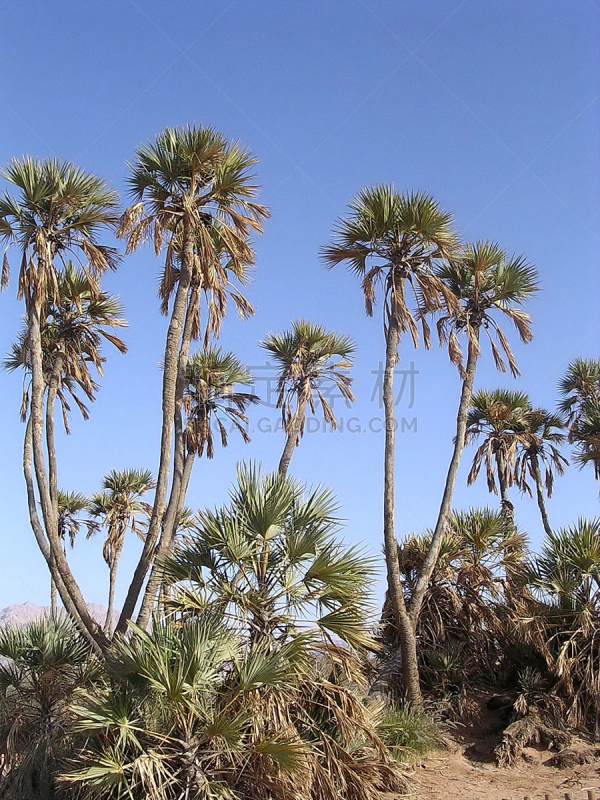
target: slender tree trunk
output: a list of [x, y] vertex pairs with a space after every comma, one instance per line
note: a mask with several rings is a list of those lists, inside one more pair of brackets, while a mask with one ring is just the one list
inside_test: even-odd
[[186, 212], [183, 235], [184, 240], [182, 266], [166, 338], [164, 362], [162, 396], [162, 426], [159, 467], [152, 513], [145, 542], [128, 591], [116, 629], [117, 632], [124, 633], [127, 627], [127, 623], [132, 617], [149, 568], [155, 556], [155, 550], [164, 516], [171, 462], [171, 453], [173, 442], [173, 432], [180, 347], [182, 336], [192, 272], [194, 249], [190, 228], [190, 221]]
[[50, 595], [51, 611], [51, 615], [52, 619], [56, 620], [58, 616], [58, 611], [57, 590], [55, 582], [53, 577], [51, 575], [50, 582]]
[[58, 354], [54, 364], [48, 387], [46, 402], [46, 443], [48, 459], [48, 472], [50, 496], [53, 508], [53, 514], [58, 521], [58, 484], [56, 451], [55, 446], [54, 411], [56, 398], [63, 367], [63, 358], [62, 354]]
[[66, 610], [84, 637], [98, 654], [101, 654], [101, 650], [95, 639], [83, 623], [56, 567], [52, 565], [52, 557], [49, 544], [41, 521], [38, 514], [31, 460], [32, 456], [32, 429], [31, 416], [27, 421], [24, 440], [23, 459], [23, 467], [27, 492], [28, 507], [31, 526], [39, 548], [47, 564], [50, 573]]
[[105, 647], [108, 643], [101, 630], [91, 616], [79, 587], [71, 571], [63, 551], [58, 532], [58, 523], [52, 501], [44, 457], [43, 437], [44, 431], [44, 417], [43, 398], [45, 390], [45, 382], [43, 372], [43, 354], [41, 336], [41, 302], [30, 298], [27, 303], [28, 319], [29, 347], [32, 377], [30, 414], [31, 428], [31, 440], [35, 475], [50, 554], [49, 566], [59, 589], [62, 585], [72, 602], [66, 606], [70, 613], [75, 613], [81, 622], [100, 648]]
[[395, 505], [394, 490], [395, 444], [394, 376], [399, 340], [398, 321], [393, 315], [389, 320], [386, 345], [386, 356], [383, 380], [383, 399], [385, 422], [384, 482], [384, 549], [387, 571], [388, 592], [402, 656], [402, 680], [404, 693], [407, 701], [415, 707], [422, 707], [422, 701], [416, 652], [416, 638], [414, 629], [405, 604], [398, 558], [398, 545], [395, 533]]
[[103, 629], [106, 635], [110, 636], [113, 623], [114, 605], [116, 582], [120, 552], [115, 552], [112, 562], [109, 569], [109, 588], [108, 597], [107, 612]]
[[182, 479], [178, 494], [172, 493], [165, 517], [165, 523], [160, 546], [149, 577], [136, 624], [143, 629], [147, 628], [159, 588], [162, 576], [162, 560], [171, 552], [175, 538], [179, 516], [183, 508], [195, 457], [195, 453], [187, 453], [184, 465]]
[[422, 567], [409, 604], [410, 615], [415, 629], [417, 624], [424, 597], [436, 565], [451, 509], [453, 493], [457, 474], [465, 444], [468, 412], [472, 394], [479, 350], [475, 342], [469, 341], [467, 362], [463, 381], [456, 422], [456, 433], [451, 461], [448, 470], [443, 494], [438, 516], [431, 543]]
[[193, 286], [187, 308], [178, 361], [178, 371], [175, 395], [174, 430], [174, 464], [170, 495], [163, 521], [161, 533], [150, 575], [144, 593], [137, 620], [137, 625], [145, 629], [148, 625], [160, 582], [161, 570], [156, 567], [156, 562], [166, 557], [171, 550], [175, 537], [175, 531], [179, 514], [185, 503], [185, 498], [194, 462], [194, 453], [187, 459], [185, 454], [183, 417], [182, 410], [185, 387], [185, 376], [192, 339], [193, 323], [195, 313], [199, 300], [200, 286]]
[[295, 419], [292, 425], [288, 429], [283, 452], [279, 463], [278, 470], [279, 474], [284, 477], [287, 475], [292, 456], [297, 445], [300, 432], [305, 416], [307, 403], [307, 399], [299, 399], [295, 415]]
[[545, 502], [542, 478], [538, 457], [535, 453], [530, 456], [530, 461], [531, 469], [536, 485], [537, 501], [545, 531], [548, 536], [552, 536], [552, 529], [550, 525]]

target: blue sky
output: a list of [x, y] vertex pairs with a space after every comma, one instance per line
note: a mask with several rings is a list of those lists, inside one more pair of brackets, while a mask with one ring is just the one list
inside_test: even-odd
[[[248, 145], [258, 155], [262, 198], [273, 213], [256, 245], [257, 266], [248, 294], [258, 313], [246, 323], [229, 314], [221, 341], [251, 367], [265, 363], [257, 341], [301, 316], [353, 335], [357, 343], [354, 409], [336, 405], [339, 417], [358, 419], [342, 432], [308, 434], [293, 457], [292, 472], [304, 481], [329, 483], [340, 498], [347, 536], [380, 555], [383, 436], [368, 430], [368, 421], [383, 414], [370, 396], [383, 350], [381, 317], [365, 318], [358, 282], [341, 268], [327, 273], [316, 256], [346, 204], [363, 185], [391, 181], [401, 190], [425, 189], [455, 213], [457, 226], [466, 239], [490, 238], [529, 258], [539, 268], [543, 290], [530, 308], [534, 318], [535, 342], [523, 348], [509, 332], [523, 377], [516, 382], [496, 372], [486, 351], [477, 376], [478, 387], [519, 386], [539, 405], [554, 406], [556, 381], [572, 357], [597, 355], [600, 337], [599, 204], [599, 103], [598, 42], [600, 7], [590, 0], [427, 0], [419, 4], [405, 0], [195, 0], [147, 1], [5, 0], [0, 6], [1, 119], [0, 163], [23, 154], [70, 159], [104, 177], [124, 195], [125, 164], [137, 145], [167, 126], [201, 121]], [[156, 291], [160, 263], [148, 249], [129, 257], [105, 285], [123, 299], [130, 326], [126, 332], [129, 354], [109, 353], [101, 391], [86, 424], [73, 415], [73, 436], [60, 438], [60, 486], [92, 493], [108, 469], [142, 466], [156, 470], [160, 416], [160, 363], [166, 323], [158, 310]], [[415, 351], [407, 342], [402, 348], [402, 368], [416, 365], [414, 407], [406, 391], [397, 413], [418, 426], [397, 437], [397, 527], [399, 536], [433, 525], [449, 457], [459, 388], [458, 376], [441, 349]], [[0, 450], [0, 607], [19, 602], [48, 603], [48, 576], [29, 529], [21, 467], [20, 378], [0, 374], [1, 441]], [[240, 458], [255, 458], [274, 469], [283, 444], [282, 432], [264, 433], [275, 412], [260, 407], [253, 412], [251, 445], [234, 440], [211, 461], [197, 461], [188, 499], [194, 508], [223, 501]], [[548, 511], [555, 526], [598, 513], [598, 492], [591, 473], [572, 470], [558, 481]], [[105, 602], [107, 577], [98, 541], [77, 543], [71, 561], [90, 601]], [[21, 310], [13, 284], [0, 300], [0, 351], [5, 352], [19, 327]], [[482, 481], [467, 489], [465, 479], [472, 451], [465, 452], [454, 505], [498, 504]], [[542, 529], [534, 502], [513, 492], [518, 521], [538, 543]], [[134, 563], [139, 543], [130, 541], [123, 557], [121, 575], [126, 578]]]

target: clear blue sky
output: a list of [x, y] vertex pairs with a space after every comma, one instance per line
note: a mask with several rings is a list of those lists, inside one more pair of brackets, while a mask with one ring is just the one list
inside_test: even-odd
[[[0, 3], [1, 128], [0, 163], [23, 154], [70, 159], [103, 176], [122, 192], [125, 166], [136, 145], [168, 126], [201, 121], [248, 145], [258, 155], [262, 197], [273, 212], [257, 245], [257, 268], [248, 293], [258, 312], [250, 322], [228, 317], [221, 341], [251, 367], [265, 362], [256, 342], [300, 315], [355, 336], [358, 348], [353, 412], [337, 407], [339, 415], [358, 417], [362, 425], [382, 412], [371, 399], [374, 375], [383, 352], [381, 317], [365, 318], [358, 282], [342, 269], [326, 273], [316, 255], [351, 196], [368, 183], [393, 182], [400, 190], [425, 189], [452, 211], [465, 238], [493, 238], [509, 250], [523, 253], [539, 267], [543, 292], [533, 305], [535, 341], [525, 348], [510, 334], [523, 376], [518, 382], [496, 373], [486, 351], [476, 380], [479, 387], [514, 385], [530, 393], [534, 404], [554, 406], [556, 381], [572, 357], [597, 355], [599, 340], [599, 104], [598, 41], [600, 10], [596, 0], [321, 0], [175, 0], [160, 2], [117, 0], [6, 0]], [[129, 323], [127, 356], [110, 353], [100, 395], [86, 424], [73, 415], [73, 435], [60, 440], [60, 486], [92, 493], [108, 469], [144, 465], [156, 471], [159, 433], [160, 362], [165, 331], [156, 296], [159, 262], [148, 249], [128, 258], [106, 284], [123, 298]], [[406, 343], [401, 358], [419, 370], [413, 409], [404, 397], [398, 413], [418, 420], [418, 430], [398, 436], [397, 523], [399, 536], [433, 524], [451, 447], [459, 381], [443, 350], [415, 351]], [[381, 554], [382, 434], [345, 432], [308, 434], [293, 457], [292, 471], [303, 480], [330, 484], [339, 496], [350, 538]], [[48, 576], [29, 529], [21, 467], [20, 378], [0, 374], [1, 441], [0, 450], [0, 606], [26, 601], [48, 603]], [[188, 501], [195, 507], [223, 501], [238, 459], [255, 458], [274, 468], [284, 440], [281, 434], [255, 433], [249, 447], [235, 440], [211, 462], [198, 460]], [[548, 510], [555, 526], [598, 512], [598, 492], [591, 473], [573, 470], [558, 482]], [[97, 541], [77, 545], [72, 562], [90, 601], [104, 602], [107, 578]], [[14, 283], [0, 300], [0, 351], [5, 352], [21, 324]], [[497, 502], [482, 483], [467, 489], [465, 477], [472, 452], [466, 451], [456, 493], [456, 507]], [[514, 495], [518, 521], [538, 543], [542, 529], [534, 501]], [[139, 543], [130, 541], [123, 559], [121, 576], [129, 575]], [[252, 426], [273, 411], [256, 409]]]

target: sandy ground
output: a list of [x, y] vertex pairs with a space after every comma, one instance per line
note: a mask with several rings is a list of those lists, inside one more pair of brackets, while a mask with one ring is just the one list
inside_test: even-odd
[[442, 752], [427, 758], [412, 767], [410, 798], [417, 800], [521, 800], [528, 796], [543, 800], [545, 795], [562, 800], [568, 792], [574, 800], [585, 800], [588, 789], [595, 789], [600, 797], [600, 761], [567, 769], [559, 769], [543, 764], [551, 757], [551, 753], [526, 749], [526, 757], [534, 763], [524, 761], [513, 769], [498, 769], [491, 763], [472, 761], [461, 752], [453, 753]]

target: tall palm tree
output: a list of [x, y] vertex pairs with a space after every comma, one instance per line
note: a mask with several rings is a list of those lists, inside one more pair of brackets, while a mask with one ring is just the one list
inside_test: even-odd
[[[527, 480], [528, 474], [533, 480], [535, 485], [537, 501], [545, 532], [549, 536], [553, 535], [547, 512], [544, 495], [544, 488], [548, 497], [552, 496], [555, 472], [561, 476], [569, 462], [560, 452], [558, 447], [566, 441], [565, 425], [559, 416], [552, 414], [545, 409], [537, 408], [527, 414], [523, 431], [520, 438], [519, 450], [515, 464], [516, 485], [532, 497], [532, 492]], [[545, 471], [542, 477], [542, 466]]]
[[[90, 366], [94, 366], [99, 377], [103, 374], [102, 340], [108, 340], [123, 354], [127, 349], [125, 343], [108, 329], [127, 326], [119, 299], [95, 287], [84, 271], [67, 262], [62, 270], [56, 271], [57, 294], [49, 294], [42, 317], [44, 321], [41, 333], [43, 352], [43, 369], [45, 384], [45, 434], [48, 463], [48, 474], [52, 495], [57, 477], [54, 421], [56, 400], [59, 400], [65, 431], [70, 434], [68, 415], [71, 409], [68, 396], [72, 398], [86, 420], [89, 416], [88, 409], [78, 393], [80, 389], [89, 400], [94, 401], [98, 385], [90, 373]], [[23, 369], [25, 374], [21, 412], [22, 419], [26, 422], [31, 388], [31, 364], [28, 328], [26, 324], [2, 364], [7, 371]], [[57, 491], [59, 537], [63, 539], [61, 515], [72, 493], [65, 494]], [[56, 582], [51, 575], [51, 607], [53, 614], [57, 612]], [[27, 467], [26, 481], [32, 485], [32, 475]]]
[[211, 333], [217, 333], [230, 295], [243, 317], [252, 312], [252, 307], [232, 282], [233, 277], [243, 284], [255, 257], [248, 241], [252, 232], [260, 232], [267, 210], [254, 201], [258, 192], [251, 171], [258, 161], [248, 151], [210, 127], [188, 125], [180, 128], [166, 128], [155, 140], [137, 148], [128, 183], [133, 203], [124, 213], [118, 232], [127, 242], [127, 252], [133, 252], [145, 238], [152, 237], [157, 256], [164, 249], [165, 263], [159, 292], [162, 299], [162, 309], [166, 314], [172, 297], [163, 364], [161, 445], [156, 489], [147, 537], [126, 598], [118, 627], [122, 633], [134, 611], [145, 577], [153, 559], [168, 496], [172, 450], [174, 462], [171, 496], [179, 496], [183, 479], [184, 453], [181, 414], [185, 384], [185, 374], [192, 338], [200, 334], [199, 303], [202, 294], [206, 298], [208, 314], [205, 330], [205, 345]]
[[[452, 307], [455, 301], [442, 279], [435, 273], [435, 264], [439, 259], [451, 255], [457, 246], [457, 238], [452, 226], [452, 215], [442, 210], [432, 197], [424, 193], [400, 194], [391, 186], [380, 185], [362, 190], [351, 204], [348, 216], [337, 223], [332, 244], [322, 249], [323, 257], [329, 268], [345, 261], [351, 272], [361, 280], [367, 315], [372, 316], [377, 286], [382, 286], [386, 351], [383, 381], [383, 400], [385, 416], [384, 499], [384, 547], [387, 569], [388, 591], [399, 636], [402, 655], [403, 685], [407, 697], [414, 705], [421, 705], [414, 627], [406, 607], [398, 563], [394, 518], [394, 460], [395, 456], [394, 371], [398, 358], [398, 350], [401, 334], [409, 333], [416, 346], [418, 339], [417, 319], [422, 323], [425, 345], [429, 347], [429, 330], [424, 312], [436, 310], [446, 304]], [[413, 295], [417, 314], [411, 309], [409, 293]]]
[[[447, 343], [450, 360], [458, 367], [462, 382], [452, 457], [448, 470], [438, 516], [431, 540], [430, 547], [411, 595], [410, 611], [415, 627], [426, 590], [434, 570], [450, 513], [455, 482], [466, 439], [467, 417], [480, 350], [480, 331], [486, 331], [497, 368], [504, 372], [506, 367], [502, 352], [514, 377], [518, 374], [516, 363], [507, 339], [495, 317], [506, 318], [514, 324], [523, 343], [531, 341], [530, 317], [522, 309], [522, 305], [538, 290], [536, 270], [521, 256], [510, 256], [495, 243], [478, 242], [466, 246], [462, 253], [443, 262], [437, 269], [437, 273], [457, 301], [449, 312], [440, 317], [437, 324], [440, 343]], [[459, 338], [462, 334], [466, 337], [467, 359], [464, 366]]]
[[[44, 419], [43, 398], [46, 387], [42, 335], [45, 308], [49, 295], [54, 301], [58, 299], [57, 259], [63, 262], [71, 255], [83, 258], [82, 266], [89, 278], [93, 290], [98, 291], [98, 277], [105, 271], [116, 267], [119, 258], [115, 249], [99, 243], [99, 236], [114, 225], [118, 196], [103, 180], [69, 163], [54, 159], [42, 160], [26, 157], [12, 160], [2, 172], [3, 176], [16, 190], [15, 194], [4, 193], [0, 200], [0, 238], [8, 247], [15, 246], [20, 253], [20, 269], [18, 279], [18, 296], [24, 300], [28, 330], [27, 334], [31, 373], [31, 397], [29, 423], [25, 438], [25, 464], [30, 463], [32, 455], [44, 526], [38, 518], [36, 505], [28, 488], [30, 519], [38, 544], [53, 574], [65, 606], [99, 648], [104, 642], [101, 631], [90, 615], [81, 592], [64, 555], [57, 529], [57, 480], [50, 478], [44, 462]], [[2, 272], [2, 284], [7, 285], [9, 262], [5, 254]]]
[[[58, 497], [58, 532], [63, 545], [63, 549], [66, 555], [67, 539], [71, 548], [74, 547], [76, 538], [84, 522], [80, 515], [89, 509], [89, 499], [80, 492], [64, 492], [59, 490]], [[53, 577], [51, 575], [51, 615], [55, 620], [58, 613], [57, 592]]]
[[178, 495], [172, 494], [164, 517], [160, 542], [141, 605], [138, 623], [141, 627], [147, 626], [159, 587], [162, 570], [162, 561], [172, 548], [176, 533], [184, 518], [184, 503], [195, 457], [205, 453], [210, 460], [214, 457], [213, 429], [217, 426], [223, 448], [228, 444], [227, 424], [238, 431], [245, 443], [249, 438], [245, 426], [248, 421], [246, 414], [248, 406], [259, 401], [255, 395], [237, 390], [236, 385], [246, 386], [252, 384], [253, 378], [249, 370], [230, 352], [223, 352], [219, 347], [212, 347], [207, 350], [198, 351], [189, 359], [186, 371], [186, 386], [183, 403], [186, 419], [183, 442], [185, 449], [182, 485]]
[[329, 382], [338, 390], [345, 401], [351, 402], [355, 399], [350, 388], [353, 379], [342, 371], [350, 368], [355, 347], [351, 339], [347, 336], [328, 331], [322, 326], [300, 320], [292, 321], [291, 329], [282, 333], [270, 334], [261, 342], [261, 346], [273, 357], [278, 369], [278, 392], [277, 407], [281, 408], [283, 425], [286, 433], [286, 441], [279, 465], [279, 473], [286, 476], [294, 450], [303, 434], [307, 407], [315, 414], [315, 395], [321, 405], [324, 419], [335, 430], [337, 424], [334, 412], [326, 397], [323, 386]]
[[519, 447], [528, 443], [527, 422], [532, 409], [528, 396], [522, 392], [503, 389], [497, 389], [492, 391], [482, 390], [474, 392], [467, 418], [467, 442], [474, 442], [479, 439], [483, 440], [476, 451], [468, 478], [469, 485], [475, 481], [484, 463], [488, 488], [489, 492], [500, 493], [502, 513], [507, 532], [515, 528], [514, 507], [508, 496], [508, 489], [516, 483], [516, 466]]
[[[103, 479], [103, 491], [92, 495], [89, 502], [89, 514], [97, 524], [90, 526], [89, 535], [93, 535], [103, 526], [106, 530], [106, 537], [103, 548], [103, 557], [109, 569], [109, 587], [107, 613], [103, 631], [109, 635], [113, 622], [115, 589], [118, 567], [126, 533], [129, 529], [141, 539], [145, 538], [147, 527], [146, 519], [151, 512], [151, 506], [140, 499], [155, 486], [150, 470], [128, 469], [122, 471], [113, 470]], [[141, 515], [145, 520], [140, 520]]]

